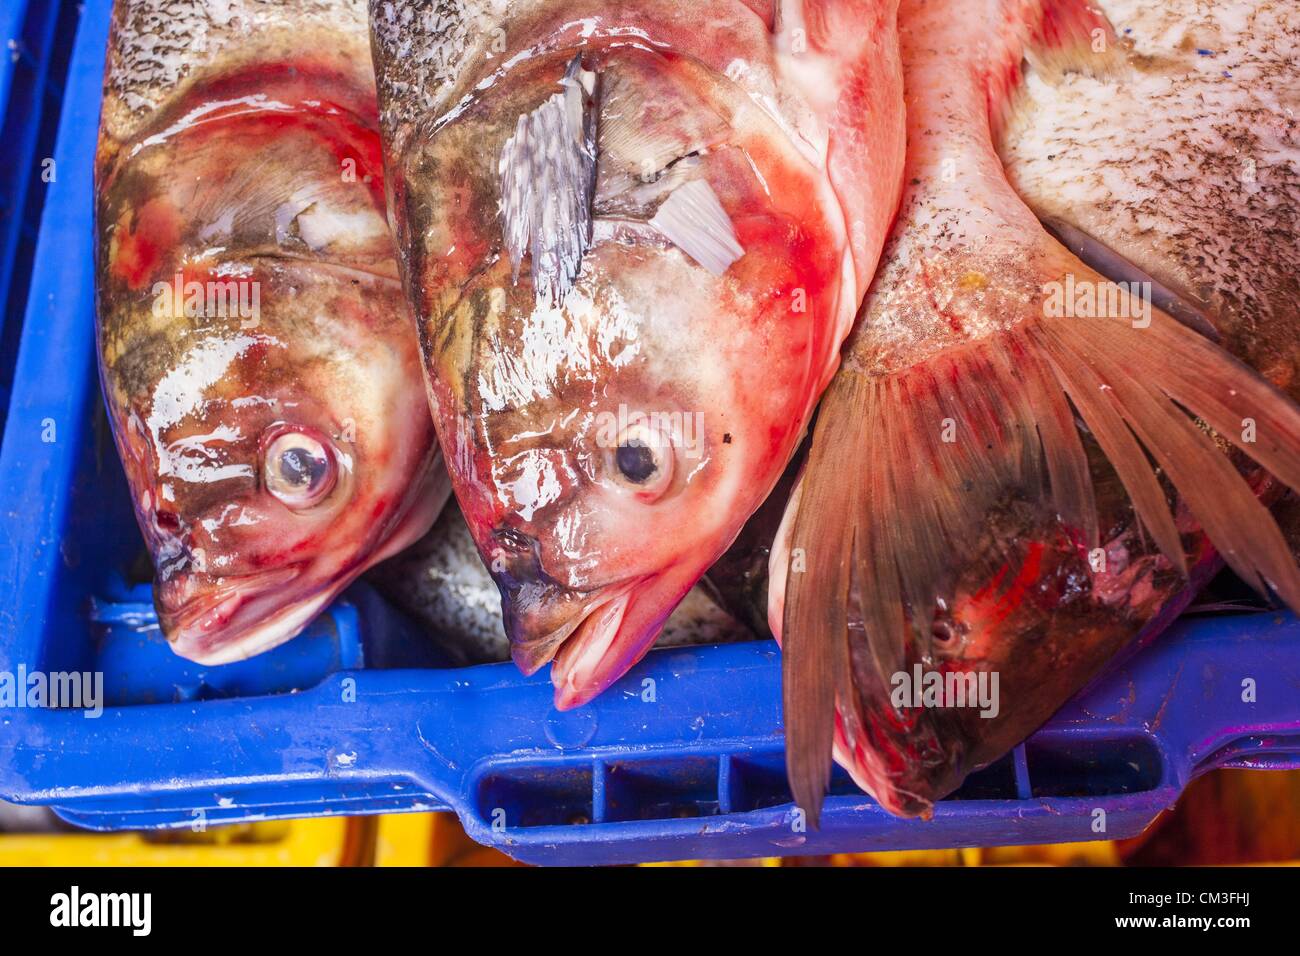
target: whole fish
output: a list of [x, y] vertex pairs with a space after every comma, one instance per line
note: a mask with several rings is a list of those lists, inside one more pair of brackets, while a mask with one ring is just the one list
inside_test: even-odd
[[180, 4], [166, 0], [118, 0], [114, 10], [96, 166], [98, 336], [102, 385], [137, 516], [156, 568], [155, 597], [161, 628], [177, 654], [210, 665], [241, 659], [289, 640], [356, 574], [424, 534], [448, 494], [422, 392], [416, 340], [403, 299], [384, 206], [382, 165], [364, 3], [345, 0], [228, 0]]
[[[833, 756], [892, 813], [919, 815], [1033, 731], [1135, 637], [1160, 631], [1214, 568], [1216, 550], [1243, 580], [1300, 608], [1300, 572], [1264, 502], [1281, 483], [1300, 488], [1300, 411], [1271, 382], [1293, 389], [1300, 334], [1296, 313], [1296, 12], [1294, 4], [1229, 2], [1207, 5], [1065, 0], [903, 0], [899, 18], [908, 102], [907, 183], [898, 222], [839, 371], [820, 409], [810, 457], [773, 551], [770, 621], [783, 635], [788, 768], [796, 801], [816, 818]], [[1017, 184], [1056, 231], [1049, 234], [1008, 181], [994, 144], [1006, 137]]]
[[[462, 515], [454, 502], [447, 505], [429, 532], [419, 541], [371, 570], [366, 577], [390, 602], [422, 625], [429, 641], [454, 664], [462, 666], [511, 660], [510, 643], [504, 628], [500, 596], [491, 575], [481, 561]], [[656, 646], [730, 643], [755, 639], [755, 633], [720, 605], [702, 583], [690, 591], [666, 622]]]
[[404, 0], [372, 0], [372, 24], [391, 205], [406, 285], [420, 331], [431, 406], [458, 499], [480, 553], [497, 581], [514, 660], [528, 674], [552, 660], [557, 707], [571, 708], [595, 696], [649, 650], [670, 612], [731, 541], [780, 477], [833, 370], [897, 204], [902, 154], [901, 78], [894, 25], [896, 0], [716, 0], [690, 4], [674, 0], [461, 0], [435, 4]]

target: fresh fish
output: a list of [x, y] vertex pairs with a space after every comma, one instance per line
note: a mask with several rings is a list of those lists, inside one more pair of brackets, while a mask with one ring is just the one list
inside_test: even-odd
[[228, 0], [182, 4], [168, 0], [118, 0], [113, 17], [96, 171], [99, 350], [103, 389], [142, 531], [156, 567], [155, 598], [162, 629], [177, 654], [210, 665], [244, 658], [289, 640], [358, 573], [424, 534], [448, 493], [420, 383], [419, 359], [385, 218], [382, 169], [364, 3], [345, 0]]
[[418, 319], [433, 415], [469, 529], [499, 588], [514, 661], [528, 674], [552, 660], [557, 707], [572, 708], [592, 698], [647, 652], [669, 615], [772, 489], [800, 439], [874, 268], [900, 192], [903, 131], [893, 0], [718, 0], [690, 5], [673, 0], [517, 0], [431, 3], [374, 0], [370, 6], [392, 210], [406, 287]]
[[449, 503], [424, 537], [371, 570], [365, 577], [388, 601], [421, 626], [429, 641], [445, 654], [452, 665], [461, 666], [510, 660], [509, 643], [503, 627], [499, 592], [479, 557], [455, 501]]
[[[423, 539], [368, 572], [367, 579], [393, 604], [422, 625], [430, 641], [458, 666], [507, 661], [511, 659], [510, 643], [504, 627], [500, 596], [495, 583], [480, 559], [466, 523], [455, 504], [450, 503]], [[755, 634], [711, 597], [702, 583], [691, 590], [669, 617], [655, 646], [731, 643], [755, 639]]]
[[[815, 819], [834, 756], [887, 810], [917, 816], [1028, 735], [1135, 638], [1164, 628], [1216, 566], [1215, 550], [1243, 580], [1300, 608], [1300, 572], [1257, 490], [1271, 500], [1279, 482], [1300, 489], [1300, 412], [1271, 382], [1294, 391], [1300, 329], [1296, 313], [1296, 7], [1278, 2], [1201, 4], [1056, 0], [903, 0], [899, 18], [908, 102], [907, 181], [900, 216], [839, 372], [820, 408], [809, 461], [773, 552], [770, 621], [784, 636], [788, 768], [796, 800]], [[1009, 183], [994, 146], [1001, 139], [1030, 209]], [[1115, 282], [1079, 261], [1076, 248]], [[1069, 248], [1042, 227], [1037, 210]]]

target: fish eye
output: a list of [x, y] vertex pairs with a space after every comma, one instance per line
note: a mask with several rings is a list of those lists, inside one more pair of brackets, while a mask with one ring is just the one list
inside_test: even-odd
[[643, 423], [637, 423], [625, 428], [619, 436], [617, 445], [609, 456], [609, 464], [615, 483], [631, 491], [644, 500], [651, 501], [661, 496], [669, 487], [673, 473], [674, 451], [671, 437], [661, 430]]
[[319, 504], [336, 485], [337, 467], [335, 457], [329, 446], [321, 439], [304, 431], [285, 430], [279, 432], [266, 444], [262, 464], [263, 483], [267, 490], [288, 507], [301, 510]]
[[958, 654], [963, 646], [962, 632], [958, 624], [951, 620], [936, 618], [932, 624], [931, 633], [932, 649], [935, 655], [943, 657], [949, 657]]
[[616, 459], [618, 468], [623, 477], [636, 484], [644, 484], [653, 477], [658, 468], [653, 450], [639, 441], [634, 440], [617, 448]]

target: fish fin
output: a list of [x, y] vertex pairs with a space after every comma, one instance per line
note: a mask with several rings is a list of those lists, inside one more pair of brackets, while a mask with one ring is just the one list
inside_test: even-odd
[[[824, 516], [855, 507], [860, 490], [856, 481], [801, 483], [791, 540], [795, 542], [813, 541], [815, 525], [819, 547], [792, 547], [785, 570], [789, 577], [816, 583], [815, 587], [787, 587], [782, 632], [782, 680], [785, 721], [787, 775], [796, 807], [802, 810], [813, 829], [819, 826], [822, 798], [830, 782], [836, 703], [852, 703], [846, 687], [840, 687], [849, 672], [849, 649], [847, 633], [855, 529], [851, 522], [825, 522]], [[834, 456], [836, 447], [849, 447], [855, 440], [853, 420], [843, 417], [819, 430], [810, 451], [809, 468], [825, 475], [827, 458]], [[859, 381], [852, 377], [836, 377], [831, 387], [854, 393], [841, 399], [840, 405], [857, 407]]]
[[1091, 268], [1115, 282], [1142, 285], [1150, 289], [1149, 298], [1154, 306], [1200, 334], [1217, 343], [1223, 340], [1213, 317], [1194, 297], [1189, 291], [1175, 288], [1172, 283], [1159, 279], [1147, 272], [1139, 265], [1074, 225], [1049, 215], [1040, 217], [1045, 228], [1074, 255]]
[[[806, 573], [787, 573], [782, 633], [788, 770], [798, 805], [810, 812], [821, 803], [833, 729], [832, 700], [838, 697], [845, 741], [861, 753], [888, 753], [883, 729], [855, 718], [856, 700], [888, 700], [892, 675], [935, 654], [932, 631], [936, 610], [957, 597], [958, 573], [997, 583], [1006, 567], [1018, 564], [1017, 537], [995, 534], [994, 517], [1012, 505], [1036, 509], [1032, 527], [1056, 527], [1082, 563], [1099, 542], [1097, 508], [1079, 423], [1093, 438], [1118, 475], [1143, 526], [1175, 569], [1187, 575], [1186, 555], [1157, 466], [1227, 562], [1246, 580], [1300, 610], [1300, 571], [1268, 509], [1215, 439], [1224, 438], [1291, 488], [1300, 489], [1300, 409], [1245, 365], [1165, 314], [1153, 313], [1146, 328], [1119, 318], [1031, 318], [998, 333], [945, 351], [901, 371], [874, 374], [846, 364], [821, 402], [789, 550], [803, 555]], [[852, 554], [852, 581], [844, 567]]]
[[710, 186], [703, 180], [692, 180], [676, 188], [661, 205], [649, 223], [693, 260], [716, 276], [722, 275], [730, 265], [744, 255], [744, 249], [738, 241], [730, 218]]
[[530, 256], [532, 282], [538, 302], [558, 306], [574, 283], [592, 236], [592, 206], [596, 167], [594, 74], [583, 69], [579, 57], [575, 57], [560, 84], [564, 88], [518, 119], [515, 131], [504, 144], [497, 164], [500, 181], [500, 212], [505, 246], [511, 262], [513, 279], [517, 282], [524, 253]]
[[628, 196], [629, 191], [662, 195], [666, 190], [651, 189], [674, 171], [683, 159], [725, 142], [730, 125], [708, 94], [687, 99], [672, 78], [673, 72], [659, 58], [638, 58], [612, 63], [601, 76], [601, 107], [598, 134], [598, 162], [595, 201], [598, 216], [618, 210], [637, 198]]
[[[1213, 545], [1233, 570], [1261, 593], [1274, 592], [1292, 609], [1300, 612], [1300, 570], [1271, 514], [1214, 438], [1228, 442], [1291, 489], [1300, 489], [1300, 409], [1256, 372], [1213, 343], [1159, 312], [1146, 329], [1118, 320], [1044, 319], [1037, 332], [1060, 381], [1090, 428], [1102, 417], [1118, 413], [1130, 432], [1163, 471]], [[1125, 461], [1128, 476], [1115, 456], [1108, 453], [1147, 528], [1155, 517], [1135, 490], [1133, 461]], [[1163, 553], [1181, 569], [1183, 556], [1172, 540], [1156, 539]]]
[[1022, 97], [1023, 81], [1020, 59], [1038, 76], [1048, 83], [1058, 84], [1074, 73], [1100, 79], [1118, 73], [1126, 63], [1129, 44], [1119, 38], [1105, 14], [1085, 0], [1041, 0], [1035, 16], [1025, 17], [1027, 33], [1019, 37], [1022, 46], [1016, 56], [1017, 63], [1010, 68], [991, 71], [986, 77], [992, 127], [995, 138], [1015, 122]]

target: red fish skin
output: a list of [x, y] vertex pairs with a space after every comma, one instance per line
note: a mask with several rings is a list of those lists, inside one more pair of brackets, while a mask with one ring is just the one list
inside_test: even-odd
[[[973, 770], [991, 763], [1032, 732], [1123, 650], [1158, 633], [1218, 565], [1213, 540], [1243, 577], [1296, 599], [1294, 561], [1256, 493], [1273, 501], [1279, 485], [1252, 468], [1244, 481], [1215, 449], [1233, 445], [1293, 487], [1298, 483], [1296, 407], [1243, 364], [1154, 308], [1146, 325], [1113, 317], [1056, 319], [1045, 304], [1051, 287], [1067, 277], [1098, 288], [1106, 281], [1054, 240], [1007, 182], [995, 145], [1019, 89], [1022, 56], [1043, 75], [1108, 76], [1111, 69], [1140, 68], [1095, 10], [1063, 0], [905, 0], [899, 14], [908, 98], [909, 148], [902, 209], [838, 375], [824, 398], [810, 460], [772, 553], [769, 622], [784, 639], [788, 757], [796, 799], [815, 820], [831, 754], [891, 813], [925, 816]], [[941, 674], [961, 672], [1000, 678], [1000, 709], [992, 718], [971, 707], [916, 707], [891, 702], [892, 679], [917, 665]], [[1269, 448], [1253, 447], [1238, 425], [1254, 416], [1268, 416]], [[1183, 409], [1215, 422], [1211, 440]], [[788, 574], [795, 548], [806, 555], [806, 571]], [[1155, 454], [1162, 472], [1152, 478], [1145, 454]]]
[[[154, 591], [161, 629], [178, 654], [209, 665], [241, 659], [290, 640], [352, 579], [426, 531], [448, 493], [422, 394], [416, 340], [399, 286], [391, 235], [387, 229], [376, 104], [359, 4], [279, 2], [200, 9], [167, 24], [156, 49], [178, 43], [177, 56], [138, 60], [141, 27], [159, 21], [154, 0], [121, 0], [115, 10], [96, 172], [99, 348], [102, 385], [139, 523], [157, 571]], [[199, 34], [208, 38], [201, 50], [186, 44]]]
[[[901, 188], [901, 80], [893, 28], [894, 3], [874, 0], [688, 5], [666, 0], [645, 3], [528, 0], [496, 9], [473, 1], [451, 4], [447, 18], [427, 32], [408, 4], [374, 3], [372, 15], [392, 210], [407, 288], [420, 326], [431, 408], [459, 502], [484, 561], [496, 574], [518, 665], [528, 673], [551, 661], [558, 708], [578, 707], [605, 689], [648, 650], [674, 606], [731, 541], [779, 478], [838, 359], [838, 349], [874, 267]], [[743, 253], [716, 276], [668, 242], [639, 237], [592, 240], [562, 307], [538, 306], [531, 252], [515, 280], [505, 244], [501, 163], [519, 122], [550, 99], [574, 63], [591, 75], [601, 134], [593, 208], [596, 221], [643, 224], [677, 184], [704, 182], [715, 196]], [[696, 456], [674, 435], [655, 473], [673, 476], [653, 492], [630, 486], [615, 473], [618, 441], [603, 444], [597, 427], [623, 408], [698, 422]], [[650, 208], [610, 182], [635, 175], [635, 149], [672, 154], [644, 187], [665, 184]], [[635, 131], [621, 129], [632, 114], [642, 119]]]

